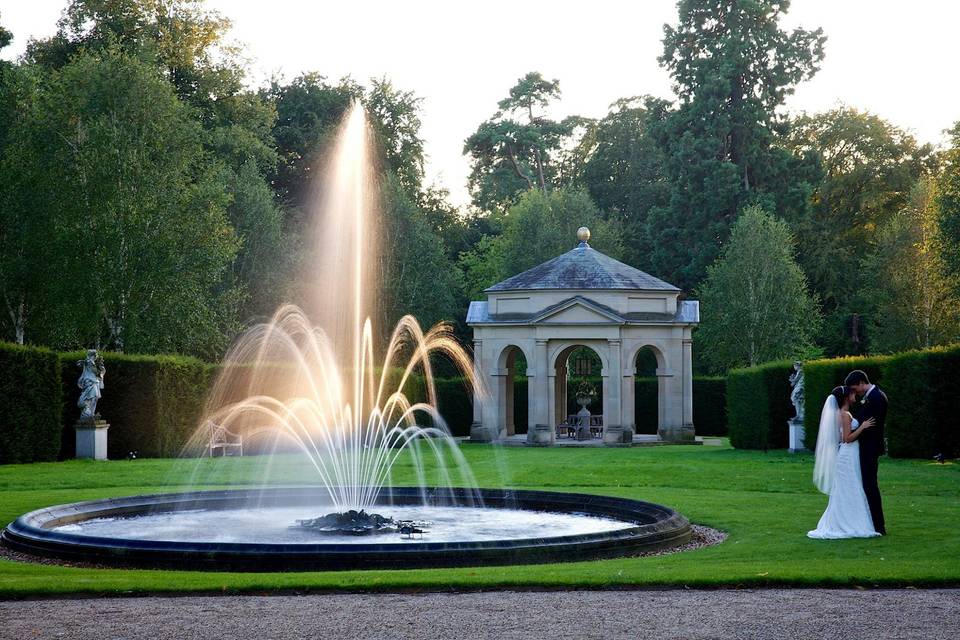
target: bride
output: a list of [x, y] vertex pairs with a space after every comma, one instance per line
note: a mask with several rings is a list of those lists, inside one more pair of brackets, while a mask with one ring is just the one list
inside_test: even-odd
[[850, 414], [850, 408], [856, 400], [855, 391], [846, 387], [840, 386], [835, 388], [825, 402], [821, 418], [815, 454], [814, 483], [821, 492], [829, 495], [828, 505], [815, 530], [808, 532], [809, 538], [826, 539], [872, 537], [879, 535], [874, 529], [868, 503], [862, 486], [859, 445], [857, 439], [865, 430], [875, 425], [873, 417], [861, 424]]

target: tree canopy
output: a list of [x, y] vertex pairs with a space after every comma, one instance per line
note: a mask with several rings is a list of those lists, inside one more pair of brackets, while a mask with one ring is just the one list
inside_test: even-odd
[[[727, 367], [820, 352], [837, 355], [887, 351], [960, 340], [960, 122], [945, 150], [918, 142], [910, 132], [864, 109], [842, 106], [819, 113], [790, 114], [784, 102], [798, 85], [816, 75], [827, 49], [821, 29], [787, 29], [787, 0], [678, 0], [676, 19], [665, 27], [659, 63], [672, 80], [672, 97], [623, 96], [599, 119], [564, 114], [560, 80], [532, 70], [513, 83], [464, 143], [471, 205], [456, 207], [445, 187], [426, 180], [421, 95], [386, 78], [328, 79], [321, 69], [255, 86], [239, 45], [229, 40], [230, 20], [200, 0], [69, 0], [52, 37], [31, 41], [19, 61], [0, 61], [0, 330], [2, 338], [66, 348], [96, 345], [127, 350], [180, 351], [215, 359], [241, 328], [268, 315], [282, 302], [306, 303], [301, 275], [311, 257], [311, 234], [330, 142], [352, 102], [364, 104], [373, 135], [381, 200], [378, 260], [370, 261], [380, 292], [374, 320], [381, 334], [402, 314], [413, 313], [425, 324], [452, 320], [464, 340], [466, 306], [489, 286], [573, 248], [576, 227], [588, 225], [595, 248], [702, 297], [695, 366], [721, 372]], [[0, 49], [10, 43], [11, 33], [0, 26]]]
[[708, 267], [706, 279], [697, 291], [702, 306], [702, 325], [697, 332], [703, 358], [712, 370], [722, 372], [734, 367], [751, 366], [775, 359], [807, 357], [816, 353], [814, 343], [820, 319], [817, 303], [808, 291], [805, 277], [794, 257], [793, 238], [786, 223], [756, 206], [750, 206], [743, 211], [733, 226], [730, 240], [715, 263]]

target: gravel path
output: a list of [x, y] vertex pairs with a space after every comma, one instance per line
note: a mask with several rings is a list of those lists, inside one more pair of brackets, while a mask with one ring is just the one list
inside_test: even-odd
[[449, 638], [512, 640], [591, 638], [610, 640], [621, 638], [774, 638], [781, 640], [817, 638], [928, 639], [955, 638], [960, 624], [960, 590], [775, 590], [506, 592], [363, 595], [156, 597], [21, 601], [0, 601], [0, 638], [42, 638], [127, 640], [174, 638], [181, 640], [220, 638], [232, 640], [414, 638], [418, 640]]

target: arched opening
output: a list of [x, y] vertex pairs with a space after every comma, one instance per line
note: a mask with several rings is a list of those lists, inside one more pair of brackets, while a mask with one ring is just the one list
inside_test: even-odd
[[583, 345], [572, 345], [562, 350], [557, 356], [554, 363], [554, 413], [559, 436], [577, 437], [577, 427], [587, 427], [594, 438], [602, 436], [604, 396], [603, 362], [598, 353], [591, 348]]
[[662, 358], [657, 350], [650, 346], [645, 346], [637, 352], [634, 362], [634, 424], [637, 434], [657, 434], [661, 423], [660, 414], [663, 379], [658, 376], [658, 369], [662, 369]]
[[511, 345], [506, 348], [501, 356], [501, 369], [503, 373], [501, 385], [502, 409], [503, 413], [501, 417], [507, 436], [526, 433], [528, 424], [527, 364], [526, 357], [521, 349]]

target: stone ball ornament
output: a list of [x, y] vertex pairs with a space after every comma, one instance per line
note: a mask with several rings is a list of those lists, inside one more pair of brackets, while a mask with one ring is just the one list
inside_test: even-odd
[[582, 225], [577, 231], [577, 235], [578, 241], [584, 243], [588, 242], [591, 236], [591, 233], [588, 227]]

